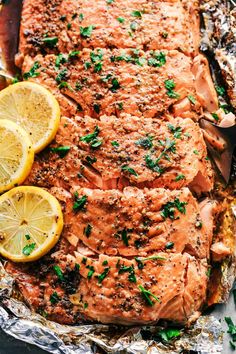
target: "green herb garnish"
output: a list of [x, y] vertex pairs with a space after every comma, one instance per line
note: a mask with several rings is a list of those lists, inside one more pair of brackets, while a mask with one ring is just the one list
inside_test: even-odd
[[64, 158], [68, 153], [70, 151], [70, 147], [68, 146], [61, 146], [54, 148], [50, 148], [50, 151], [54, 152], [52, 153], [56, 153], [58, 154], [60, 158]]
[[39, 76], [40, 74], [40, 73], [36, 71], [36, 70], [40, 68], [40, 65], [38, 61], [36, 61], [33, 65], [29, 71], [24, 73], [23, 76], [24, 79], [27, 80], [30, 78], [34, 78]]
[[51, 304], [57, 304], [60, 300], [60, 298], [57, 292], [56, 291], [52, 293], [50, 297], [50, 300]]
[[186, 178], [184, 174], [178, 174], [175, 179], [176, 183], [177, 182]]
[[89, 237], [92, 231], [92, 225], [88, 224], [84, 229], [84, 233], [86, 237]]
[[79, 198], [78, 195], [77, 191], [75, 194], [74, 192], [74, 198], [75, 200], [73, 205], [73, 209], [76, 213], [77, 212], [81, 210], [84, 210], [85, 205], [87, 202], [87, 197], [88, 199], [87, 195], [83, 195], [83, 196]]
[[85, 38], [89, 38], [91, 36], [92, 32], [93, 31], [95, 27], [92, 25], [91, 25], [87, 27], [80, 27], [80, 33], [81, 37]]
[[101, 284], [108, 274], [110, 270], [110, 267], [108, 267], [104, 269], [103, 274], [102, 272], [99, 276], [98, 274], [98, 283]]
[[36, 243], [31, 243], [33, 244], [29, 244], [25, 246], [24, 247], [22, 251], [22, 252], [25, 256], [29, 256], [34, 250], [36, 245]]
[[122, 171], [128, 172], [128, 173], [137, 177], [138, 175], [136, 171], [132, 168], [127, 165], [123, 165], [121, 168]]
[[89, 269], [88, 275], [87, 273], [87, 278], [90, 280], [95, 272], [95, 270], [93, 266], [88, 266], [90, 265], [87, 266], [85, 267]]
[[161, 211], [161, 217], [162, 215], [163, 219], [170, 218], [171, 220], [175, 220], [179, 218], [179, 217], [175, 218], [175, 214], [176, 208], [180, 213], [185, 214], [186, 212], [185, 204], [186, 206], [187, 204], [187, 202], [181, 202], [178, 197], [174, 199], [176, 200], [167, 202], [163, 207]]
[[141, 292], [142, 295], [148, 306], [153, 306], [154, 304], [152, 300], [151, 301], [151, 297], [155, 299], [156, 301], [160, 302], [159, 298], [157, 297], [148, 290], [147, 290], [141, 285], [138, 286], [138, 287]]
[[140, 146], [144, 148], [145, 149], [149, 149], [153, 147], [153, 143], [152, 142], [153, 138], [149, 136], [148, 136], [144, 138], [141, 138], [135, 142], [135, 144]]
[[176, 99], [180, 97], [180, 95], [174, 91], [176, 85], [175, 84], [173, 80], [174, 79], [169, 79], [171, 80], [166, 80], [164, 81], [165, 87], [167, 91], [167, 95], [171, 98], [176, 98]]
[[56, 266], [53, 266], [53, 269], [58, 278], [58, 279], [62, 281], [64, 278], [63, 273], [61, 269], [58, 265], [54, 265]]
[[54, 48], [55, 46], [58, 42], [58, 37], [45, 37], [47, 38], [43, 38], [42, 40], [45, 45], [50, 48]]

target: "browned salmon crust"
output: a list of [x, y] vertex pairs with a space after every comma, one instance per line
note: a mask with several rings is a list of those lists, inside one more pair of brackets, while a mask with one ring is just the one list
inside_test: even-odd
[[[187, 54], [194, 54], [198, 51], [199, 41], [199, 18], [197, 9], [198, 1], [171, 1], [125, 0], [119, 0], [108, 2], [104, 0], [41, 0], [36, 1], [25, 0], [23, 8], [19, 51], [24, 55], [28, 54], [33, 56], [37, 53], [46, 53], [55, 52], [68, 53], [73, 50], [80, 50], [85, 47], [92, 48], [100, 47], [105, 48], [135, 48], [147, 50], [166, 49], [178, 49]], [[90, 27], [91, 31], [82, 30]], [[47, 38], [54, 38], [54, 40], [47, 40]]]
[[[177, 253], [189, 252], [190, 254], [199, 258], [206, 258], [209, 254], [209, 249], [213, 231], [211, 224], [205, 226], [204, 212], [202, 212], [196, 200], [187, 188], [176, 191], [171, 191], [163, 189], [146, 189], [142, 190], [127, 186], [122, 193], [116, 190], [105, 191], [86, 189], [75, 189], [73, 198], [67, 198], [64, 215], [66, 224], [64, 236], [76, 248], [81, 240], [90, 250], [100, 254], [128, 256], [145, 256], [168, 249], [171, 244], [170, 251]], [[75, 210], [76, 200], [86, 199], [83, 209]]]
[[[142, 257], [135, 260], [129, 260], [118, 257], [109, 257], [102, 254], [97, 261], [87, 257], [85, 262], [82, 255], [77, 254], [76, 261], [80, 266], [81, 281], [78, 293], [71, 295], [70, 300], [79, 307], [81, 313], [90, 318], [106, 323], [114, 322], [124, 324], [154, 323], [158, 319], [166, 319], [185, 323], [193, 318], [199, 317], [199, 312], [206, 298], [207, 276], [206, 277], [207, 266], [204, 262], [195, 259], [187, 254], [176, 254], [172, 255], [159, 252], [158, 256], [164, 260], [152, 259], [142, 260]], [[90, 278], [91, 268], [93, 273]]]
[[[211, 190], [213, 186], [213, 178], [210, 163], [207, 159], [207, 152], [203, 137], [198, 125], [189, 119], [165, 117], [166, 120], [132, 117], [133, 116], [123, 114], [120, 118], [101, 116], [99, 121], [88, 117], [71, 119], [63, 118], [56, 139], [49, 152], [42, 153], [34, 164], [31, 172], [25, 183], [47, 187], [57, 186], [70, 190], [71, 186], [78, 185], [88, 187], [104, 189], [116, 188], [120, 189], [128, 185], [135, 185], [139, 187], [161, 187], [176, 189], [189, 185], [197, 192], [206, 192]], [[58, 158], [58, 154], [54, 151], [64, 145], [70, 149], [64, 158]], [[89, 138], [90, 134], [94, 135], [93, 139]]]
[[117, 50], [97, 49], [93, 51], [85, 48], [82, 52], [72, 57], [64, 57], [52, 55], [43, 56], [39, 55], [33, 58], [26, 56], [22, 67], [24, 78], [34, 77], [30, 79], [44, 85], [54, 93], [58, 99], [62, 109], [62, 114], [67, 116], [80, 115], [87, 115], [97, 118], [101, 115], [114, 115], [118, 116], [123, 112], [142, 117], [156, 117], [160, 114], [172, 108], [174, 115], [197, 119], [203, 108], [211, 112], [215, 111], [218, 107], [217, 96], [213, 84], [209, 79], [210, 74], [206, 60], [202, 56], [198, 56], [194, 60], [177, 51], [169, 51], [147, 52], [130, 50]]

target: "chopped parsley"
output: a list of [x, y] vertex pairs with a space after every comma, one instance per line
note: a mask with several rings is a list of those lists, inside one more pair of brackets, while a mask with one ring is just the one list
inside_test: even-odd
[[102, 264], [104, 266], [108, 265], [108, 261], [106, 260], [104, 260]]
[[58, 68], [59, 68], [61, 64], [63, 64], [67, 62], [67, 59], [64, 54], [61, 53], [57, 55], [55, 62], [55, 67]]
[[142, 295], [145, 301], [148, 306], [153, 306], [154, 304], [152, 300], [150, 299], [153, 298], [157, 301], [160, 302], [159, 298], [157, 297], [148, 290], [147, 290], [141, 285], [138, 286], [138, 287], [141, 292]]
[[91, 61], [94, 65], [94, 72], [97, 73], [101, 71], [102, 69], [103, 52], [101, 49], [97, 49], [97, 52], [93, 51], [90, 54], [90, 59]]
[[134, 11], [133, 10], [131, 14], [133, 17], [142, 18], [142, 13], [140, 11], [136, 10], [135, 10]]
[[121, 168], [122, 171], [128, 172], [128, 173], [137, 177], [138, 175], [136, 171], [132, 168], [127, 165], [123, 165]]
[[89, 237], [92, 231], [92, 225], [88, 224], [84, 229], [83, 233], [84, 233], [86, 237]]
[[215, 88], [217, 93], [218, 93], [219, 96], [224, 96], [226, 92], [225, 88], [221, 86], [216, 86]]
[[88, 266], [85, 267], [89, 269], [88, 275], [87, 273], [87, 278], [90, 280], [95, 272], [95, 270], [93, 266], [88, 265]]
[[110, 267], [106, 267], [108, 268], [105, 268], [103, 272], [99, 275], [98, 276], [98, 283], [101, 284], [108, 274], [110, 270]]
[[52, 293], [50, 297], [50, 300], [51, 304], [57, 304], [60, 300], [60, 298], [57, 292], [56, 291]]
[[81, 12], [79, 15], [79, 19], [81, 23], [82, 22], [84, 18], [84, 16]]
[[113, 3], [115, 1], [113, 0], [107, 0], [107, 3], [108, 5]]
[[187, 96], [190, 102], [195, 105], [196, 101], [196, 98], [194, 96], [190, 95]]
[[186, 178], [184, 174], [178, 174], [175, 179], [176, 183], [177, 182]]
[[89, 38], [91, 36], [92, 32], [93, 31], [95, 27], [92, 25], [91, 25], [87, 27], [80, 27], [80, 33], [81, 37], [85, 38]]
[[140, 146], [145, 149], [149, 149], [153, 147], [153, 143], [152, 142], [153, 138], [149, 136], [148, 136], [144, 138], [141, 138], [135, 142], [135, 144]]
[[85, 142], [89, 144], [90, 144], [91, 148], [95, 149], [101, 146], [103, 142], [103, 140], [102, 139], [98, 139], [97, 137], [100, 131], [98, 127], [99, 126], [96, 126], [93, 133], [88, 134], [82, 137], [80, 137], [80, 141]]
[[194, 154], [199, 155], [199, 151], [195, 149], [193, 151]]
[[26, 234], [25, 236], [26, 240], [30, 240], [30, 235]]
[[115, 92], [121, 87], [119, 82], [117, 78], [112, 78], [111, 82], [112, 86], [109, 88], [111, 92], [112, 90], [113, 94]]
[[125, 22], [125, 19], [122, 17], [118, 17], [117, 20], [118, 22], [123, 23]]
[[233, 340], [229, 340], [231, 341], [229, 342], [232, 349], [235, 349], [235, 345], [234, 342], [236, 342], [236, 324], [235, 326], [231, 318], [232, 317], [225, 317], [225, 322], [226, 322], [228, 326], [228, 330], [227, 333], [229, 333], [232, 339]]
[[174, 338], [179, 337], [181, 334], [180, 330], [172, 328], [168, 328], [158, 331], [157, 336], [159, 336], [160, 337], [162, 341], [167, 342]]
[[84, 309], [87, 309], [88, 307], [88, 303], [86, 301], [84, 304]]
[[172, 249], [174, 246], [174, 242], [170, 242], [172, 241], [168, 242], [167, 242], [165, 246], [166, 249]]
[[80, 53], [80, 51], [71, 51], [68, 55], [68, 59], [74, 58], [78, 56]]
[[49, 48], [54, 48], [55, 46], [58, 42], [58, 37], [45, 37], [47, 38], [43, 38], [42, 40], [46, 47], [47, 46]]
[[36, 71], [36, 70], [40, 68], [40, 65], [38, 61], [36, 61], [33, 65], [29, 71], [24, 73], [23, 76], [24, 79], [27, 80], [30, 78], [34, 78], [39, 76], [40, 74], [40, 73]]
[[70, 30], [72, 26], [71, 23], [68, 23], [67, 25], [67, 29]]
[[26, 256], [28, 256], [34, 251], [36, 244], [37, 243], [31, 243], [33, 244], [29, 244], [23, 247], [22, 253]]
[[181, 202], [178, 197], [174, 199], [176, 200], [167, 202], [163, 207], [161, 211], [161, 217], [162, 215], [163, 219], [170, 218], [171, 220], [175, 220], [179, 218], [180, 217], [175, 217], [175, 213], [176, 209], [181, 213], [185, 215], [186, 211], [185, 205], [187, 205], [187, 202]]
[[63, 273], [61, 269], [58, 265], [54, 265], [56, 266], [53, 266], [53, 269], [58, 278], [58, 279], [62, 281], [64, 278]]
[[215, 121], [219, 121], [219, 116], [215, 113], [211, 113], [211, 114]]
[[97, 161], [97, 158], [92, 156], [88, 156], [90, 155], [86, 156], [86, 162], [91, 165]]
[[68, 146], [61, 146], [54, 148], [50, 148], [50, 151], [54, 153], [57, 153], [58, 154], [60, 158], [64, 158], [68, 153], [70, 151], [70, 147]]
[[121, 239], [123, 242], [125, 246], [129, 246], [129, 240], [130, 236], [128, 236], [128, 231], [125, 227], [123, 230], [119, 231], [115, 234], [115, 237]]
[[84, 210], [85, 205], [87, 202], [87, 197], [88, 199], [87, 195], [83, 195], [83, 196], [79, 198], [78, 194], [76, 191], [74, 194], [74, 198], [75, 200], [73, 205], [73, 209], [76, 213], [77, 212], [81, 210]]
[[100, 112], [101, 107], [100, 104], [95, 103], [93, 106], [95, 113], [99, 114]]
[[182, 129], [180, 126], [176, 126], [176, 127], [171, 124], [166, 125], [168, 126], [168, 128], [171, 132], [172, 133], [173, 133], [175, 138], [178, 139], [182, 138], [181, 137]]
[[164, 32], [166, 31], [162, 32], [161, 36], [166, 39], [168, 36], [168, 32]]
[[162, 52], [155, 52], [155, 50], [152, 54], [152, 58], [149, 58], [148, 61], [148, 65], [154, 67], [159, 67], [163, 66], [166, 62], [166, 55]]
[[167, 95], [171, 98], [176, 98], [176, 99], [180, 97], [180, 95], [174, 91], [174, 90], [176, 86], [173, 80], [174, 79], [164, 80], [165, 87], [167, 91]]
[[126, 266], [122, 265], [119, 270], [118, 273], [118, 274], [122, 274], [126, 272], [129, 272], [128, 280], [131, 282], [136, 283], [137, 281], [135, 274], [134, 268], [132, 264], [132, 266]]
[[65, 68], [61, 70], [58, 74], [55, 79], [58, 84], [59, 84], [64, 80], [65, 80], [68, 74], [68, 70]]
[[164, 150], [162, 151], [157, 159], [152, 159], [150, 155], [146, 155], [145, 158], [145, 162], [147, 167], [155, 172], [159, 173], [157, 174], [162, 174], [164, 171], [164, 169], [158, 165], [160, 161], [163, 157], [169, 161], [170, 159], [168, 154], [166, 153], [170, 152], [174, 153], [176, 150], [176, 146], [175, 148], [176, 142], [173, 140], [168, 139], [170, 138], [166, 138], [166, 141], [159, 141], [159, 142], [164, 148]]
[[111, 141], [111, 145], [115, 147], [119, 147], [121, 145], [116, 141]]

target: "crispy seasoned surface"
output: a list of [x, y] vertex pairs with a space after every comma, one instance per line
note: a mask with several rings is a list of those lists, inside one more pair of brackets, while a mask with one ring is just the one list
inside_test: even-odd
[[[34, 164], [32, 171], [25, 183], [43, 186], [60, 186], [68, 190], [74, 185], [84, 186], [105, 189], [116, 188], [121, 189], [126, 185], [161, 187], [176, 189], [189, 185], [198, 192], [211, 191], [213, 184], [212, 171], [207, 156], [206, 147], [199, 126], [190, 119], [173, 118], [168, 117], [164, 120], [146, 118], [142, 119], [128, 115], [123, 114], [120, 118], [101, 116], [99, 121], [88, 117], [71, 119], [63, 118], [55, 142], [51, 148], [51, 152], [44, 152]], [[56, 151], [63, 146], [67, 146], [68, 150], [65, 156], [60, 158]], [[198, 178], [205, 182], [198, 185]]]
[[33, 56], [37, 53], [46, 53], [55, 52], [67, 53], [73, 50], [79, 50], [85, 47], [92, 48], [100, 47], [105, 48], [137, 48], [146, 50], [167, 49], [178, 49], [188, 54], [193, 54], [198, 51], [199, 39], [199, 22], [198, 13], [196, 9], [197, 1], [172, 1], [122, 0], [109, 1], [105, 0], [34, 0], [25, 0], [23, 8], [19, 51], [24, 55], [28, 54]]
[[130, 49], [120, 50], [94, 49], [96, 50], [85, 49], [71, 56], [67, 55], [38, 55], [33, 58], [26, 56], [22, 67], [23, 77], [44, 85], [55, 94], [59, 101], [63, 114], [67, 116], [80, 115], [87, 115], [97, 118], [102, 114], [119, 116], [123, 112], [142, 117], [155, 117], [168, 110], [173, 110], [173, 115], [198, 119], [198, 115], [204, 109], [213, 112], [218, 108], [217, 96], [211, 79], [208, 65], [205, 59], [200, 55], [193, 60], [178, 51], [164, 51], [146, 52]]
[[76, 261], [80, 266], [81, 281], [78, 293], [71, 295], [70, 300], [80, 308], [81, 313], [88, 317], [105, 323], [114, 322], [124, 324], [151, 323], [159, 319], [177, 320], [180, 323], [185, 323], [193, 317], [197, 317], [206, 297], [207, 276], [206, 275], [207, 266], [204, 262], [195, 259], [187, 254], [177, 254], [171, 255], [163, 253], [156, 255], [164, 260], [156, 259], [146, 259], [139, 258], [135, 260], [129, 260], [118, 257], [109, 257], [102, 254], [97, 261], [77, 254]]
[[[66, 227], [64, 235], [74, 247], [78, 246], [80, 240], [90, 249], [99, 254], [130, 256], [147, 255], [168, 249], [172, 252], [181, 253], [185, 250], [194, 256], [202, 258], [207, 257], [209, 253], [209, 240], [212, 236], [212, 223], [205, 225], [206, 219], [196, 200], [187, 188], [173, 192], [163, 189], [146, 189], [142, 190], [127, 186], [122, 193], [116, 190], [105, 191], [86, 189], [76, 189], [73, 197], [67, 199], [64, 215]], [[84, 200], [82, 208], [76, 206]]]

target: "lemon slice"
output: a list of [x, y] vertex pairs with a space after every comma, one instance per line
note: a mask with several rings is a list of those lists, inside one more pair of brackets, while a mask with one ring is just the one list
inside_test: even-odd
[[63, 229], [63, 217], [60, 205], [56, 198], [42, 188], [30, 186], [20, 186], [13, 189], [0, 196], [0, 254], [9, 259], [16, 262], [25, 262], [34, 261], [45, 255], [57, 242]]
[[1, 193], [12, 188], [18, 184], [22, 183], [28, 175], [31, 169], [34, 159], [34, 153], [33, 149], [32, 144], [27, 133], [19, 126], [17, 124], [7, 120], [0, 120], [0, 193]]
[[0, 92], [0, 119], [8, 119], [15, 122], [27, 131], [33, 144], [34, 151], [38, 152], [45, 148], [53, 139], [55, 136], [59, 126], [60, 116], [60, 108], [58, 103], [54, 96], [46, 89], [42, 86], [31, 82], [22, 82], [11, 85]]

